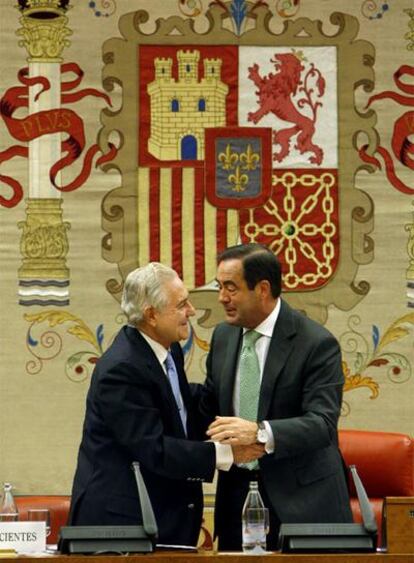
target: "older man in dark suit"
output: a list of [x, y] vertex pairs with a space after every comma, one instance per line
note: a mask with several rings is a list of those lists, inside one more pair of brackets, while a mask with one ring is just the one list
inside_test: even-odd
[[158, 526], [160, 543], [195, 545], [199, 534], [203, 505], [201, 481], [212, 481], [216, 466], [227, 471], [232, 463], [232, 456], [236, 460], [245, 460], [262, 455], [259, 447], [231, 447], [198, 440], [203, 439], [191, 390], [185, 376], [182, 350], [178, 342], [189, 337], [188, 320], [194, 313], [187, 290], [174, 270], [158, 263], [152, 263], [131, 272], [126, 279], [122, 301], [122, 307], [129, 324], [122, 328], [109, 348], [96, 365], [88, 394], [82, 440], [79, 451], [77, 468], [74, 480], [69, 525], [128, 525], [141, 523], [138, 493], [131, 466], [133, 461], [138, 461], [151, 499]]
[[279, 523], [352, 522], [347, 485], [341, 456], [338, 448], [337, 425], [340, 412], [344, 379], [338, 342], [325, 328], [296, 311], [280, 298], [281, 286], [281, 267], [275, 255], [263, 245], [249, 244], [229, 248], [219, 257], [217, 276], [219, 299], [224, 308], [226, 321], [215, 329], [207, 362], [207, 377], [202, 409], [206, 416], [217, 416], [207, 432], [210, 437], [224, 444], [236, 445], [261, 443], [267, 452], [257, 463], [233, 466], [228, 473], [219, 472], [215, 514], [215, 527], [221, 551], [241, 549], [241, 512], [250, 481], [257, 480], [265, 503], [270, 510], [270, 532], [267, 548], [276, 548]]

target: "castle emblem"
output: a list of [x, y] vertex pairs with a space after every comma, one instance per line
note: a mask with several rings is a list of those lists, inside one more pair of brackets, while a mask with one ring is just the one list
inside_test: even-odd
[[177, 54], [178, 72], [178, 79], [173, 78], [173, 58], [158, 58], [154, 59], [155, 78], [147, 87], [147, 92], [150, 98], [151, 129], [148, 144], [148, 152], [160, 160], [203, 160], [205, 155], [204, 130], [208, 127], [222, 127], [226, 125], [226, 97], [230, 88], [221, 79], [221, 69], [222, 61], [217, 58], [203, 58], [203, 78], [199, 79], [199, 68], [200, 52], [196, 50], [179, 50]]

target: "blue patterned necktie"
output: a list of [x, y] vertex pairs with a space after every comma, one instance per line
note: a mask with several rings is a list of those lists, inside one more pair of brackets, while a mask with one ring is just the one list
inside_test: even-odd
[[[243, 337], [243, 344], [239, 361], [239, 417], [252, 421], [257, 421], [258, 408], [260, 388], [260, 366], [255, 347], [256, 341], [263, 335], [253, 330], [248, 330]], [[257, 461], [255, 461], [239, 465], [249, 469], [255, 469], [259, 466]]]
[[168, 352], [167, 357], [164, 363], [165, 363], [167, 375], [170, 382], [173, 393], [177, 406], [183, 426], [186, 436], [187, 434], [187, 429], [186, 425], [187, 419], [187, 414], [181, 394], [179, 384], [178, 374], [176, 368], [174, 360], [170, 352]]

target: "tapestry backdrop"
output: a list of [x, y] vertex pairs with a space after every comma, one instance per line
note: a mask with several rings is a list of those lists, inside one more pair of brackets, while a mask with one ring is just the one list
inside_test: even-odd
[[99, 0], [1, 0], [0, 170], [1, 318], [0, 481], [12, 481], [16, 493], [70, 493], [88, 386], [94, 365], [124, 322], [119, 305], [124, 279], [130, 270], [153, 259], [173, 266], [185, 281], [197, 311], [189, 340], [183, 344], [190, 380], [202, 382], [212, 328], [222, 317], [214, 281], [216, 255], [229, 244], [254, 241], [268, 244], [283, 262], [283, 295], [290, 304], [327, 326], [341, 342], [346, 381], [340, 427], [414, 433], [413, 408], [414, 384], [414, 11], [410, 0], [379, 2], [364, 0], [222, 0]]

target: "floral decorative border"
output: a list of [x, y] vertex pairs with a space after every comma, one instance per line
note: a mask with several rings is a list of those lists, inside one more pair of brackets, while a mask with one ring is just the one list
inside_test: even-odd
[[[404, 384], [412, 378], [413, 366], [408, 356], [393, 350], [392, 346], [395, 342], [414, 335], [414, 313], [410, 313], [395, 320], [382, 332], [378, 325], [372, 325], [372, 341], [368, 342], [365, 336], [357, 330], [362, 320], [356, 315], [351, 315], [348, 321], [348, 329], [339, 338], [343, 356], [343, 369], [345, 377], [344, 394], [364, 388], [370, 391], [369, 399], [373, 400], [378, 398], [384, 377], [393, 384]], [[93, 330], [77, 315], [59, 310], [52, 310], [36, 314], [25, 314], [24, 319], [30, 323], [26, 339], [27, 347], [32, 357], [26, 364], [26, 372], [31, 375], [36, 375], [41, 372], [46, 362], [53, 360], [63, 351], [64, 340], [62, 330], [86, 344], [83, 349], [68, 356], [65, 362], [65, 373], [67, 378], [76, 383], [88, 382], [92, 374], [93, 367], [108, 345], [104, 345], [104, 326], [100, 324]], [[205, 355], [209, 349], [209, 343], [197, 335], [197, 328], [191, 325], [190, 335], [183, 345], [186, 368], [191, 364], [197, 352]], [[344, 398], [341, 415], [345, 417], [351, 413], [350, 403]], [[122, 323], [125, 318], [120, 314], [117, 322]], [[200, 364], [200, 372], [205, 371], [205, 367]]]

